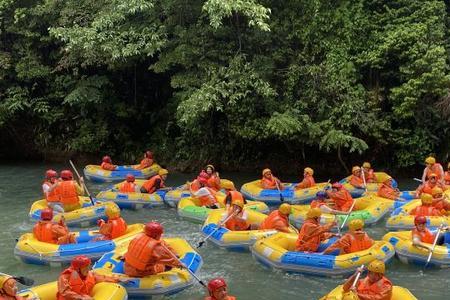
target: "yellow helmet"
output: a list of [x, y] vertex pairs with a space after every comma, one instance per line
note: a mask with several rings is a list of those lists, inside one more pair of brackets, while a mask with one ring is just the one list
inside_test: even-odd
[[384, 274], [385, 272], [385, 264], [383, 261], [376, 259], [375, 258], [368, 266], [368, 271], [376, 273]]
[[304, 170], [304, 173], [306, 173], [312, 176], [313, 174], [314, 176], [314, 170], [312, 168], [308, 167], [307, 166]]
[[432, 191], [432, 195], [434, 196], [439, 194], [443, 194], [443, 190], [439, 187], [437, 186], [433, 188]]
[[366, 168], [370, 169], [371, 168], [371, 164], [368, 162], [364, 162], [362, 166], [364, 167], [362, 168]]
[[115, 218], [120, 217], [120, 209], [115, 205], [113, 206], [107, 206], [105, 210], [105, 215], [109, 218]]
[[236, 200], [232, 202], [232, 206], [233, 205], [239, 206], [242, 210], [244, 206], [244, 202], [240, 200]]
[[263, 177], [265, 174], [270, 172], [271, 174], [271, 170], [268, 168], [264, 169], [262, 172]]
[[160, 176], [167, 175], [168, 174], [168, 170], [166, 169], [161, 169], [158, 171], [158, 175]]
[[278, 211], [279, 209], [279, 212], [285, 215], [289, 215], [291, 212], [291, 205], [287, 203], [284, 203], [280, 205]]
[[211, 168], [213, 172], [215, 171], [215, 167], [211, 164], [209, 164], [206, 166], [206, 170], [207, 168]]
[[353, 219], [355, 220], [351, 220], [349, 224], [349, 230], [352, 232], [357, 231], [355, 230], [360, 230], [364, 228], [364, 221], [361, 219]]
[[321, 216], [322, 213], [320, 209], [318, 208], [313, 208], [309, 210], [306, 215], [308, 219], [316, 218]]
[[421, 196], [421, 200], [423, 204], [431, 204], [433, 200], [433, 199], [432, 195], [426, 193], [422, 193]]
[[353, 166], [352, 169], [352, 173], [354, 173], [361, 170], [362, 169], [358, 166]]
[[7, 275], [0, 275], [0, 289], [2, 289], [5, 283], [10, 279], [15, 279], [11, 276]]
[[226, 180], [228, 181], [221, 181], [221, 188], [225, 189], [226, 190], [236, 190], [235, 186], [234, 186], [233, 182]]
[[430, 164], [432, 165], [436, 163], [436, 159], [434, 157], [430, 156], [426, 158], [425, 161], [426, 164]]

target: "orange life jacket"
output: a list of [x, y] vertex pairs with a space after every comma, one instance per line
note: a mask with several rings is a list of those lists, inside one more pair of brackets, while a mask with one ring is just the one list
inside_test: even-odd
[[435, 208], [434, 206], [430, 205], [420, 205], [411, 210], [410, 215], [423, 216], [440, 216], [442, 215], [440, 211]]
[[330, 198], [335, 202], [335, 208], [336, 210], [345, 211], [349, 211], [353, 203], [353, 199], [351, 195], [346, 189], [342, 188], [342, 189], [336, 192], [334, 192], [330, 194]]
[[11, 296], [6, 294], [1, 291], [0, 292], [0, 300], [25, 300], [25, 298], [21, 296], [17, 295], [15, 296]]
[[108, 219], [108, 222], [103, 225], [110, 224], [111, 226], [111, 231], [107, 233], [105, 233], [101, 232], [102, 228], [100, 226], [100, 233], [102, 233], [106, 238], [110, 239], [114, 239], [121, 236], [125, 234], [127, 230], [127, 224], [123, 218], [119, 217], [116, 218]]
[[208, 187], [209, 187], [215, 190], [215, 191], [219, 191], [221, 189], [220, 180], [216, 175], [211, 175], [209, 178], [207, 183]]
[[377, 195], [381, 197], [394, 200], [398, 198], [399, 194], [394, 188], [383, 183], [378, 190]]
[[153, 165], [153, 159], [147, 158], [147, 157], [143, 159], [142, 159], [137, 169], [144, 169], [149, 167]]
[[371, 247], [374, 243], [372, 239], [365, 232], [361, 239], [361, 235], [359, 235], [357, 239], [354, 234], [350, 233], [346, 233], [348, 234], [344, 234], [350, 239], [351, 245], [350, 243], [349, 253], [352, 253], [365, 250]]
[[[93, 271], [89, 271], [85, 279], [81, 278], [78, 272], [71, 267], [70, 267], [62, 272], [60, 276], [65, 276], [69, 275], [68, 281], [71, 291], [72, 291], [80, 295], [87, 295], [92, 296], [92, 291], [96, 283], [95, 275], [91, 272]], [[57, 297], [58, 300], [65, 300], [65, 297], [58, 292]]]
[[229, 191], [229, 195], [231, 196], [231, 204], [232, 204], [236, 201], [243, 202], [245, 203], [243, 196], [240, 192], [236, 191]]
[[[44, 192], [45, 199], [46, 197], [47, 202], [59, 202], [60, 200], [60, 187], [58, 184], [51, 192], [45, 193]], [[52, 186], [52, 183], [48, 181], [44, 181], [43, 185], [44, 184], [50, 187]]]
[[322, 200], [316, 199], [317, 200], [313, 200], [310, 205], [310, 208], [320, 208], [322, 206], [327, 204], [326, 202]]
[[105, 162], [102, 162], [101, 164], [101, 168], [105, 170], [111, 171], [115, 170], [115, 166], [113, 164]]
[[307, 219], [303, 224], [298, 235], [296, 242], [296, 251], [301, 251], [316, 252], [324, 236], [320, 232], [321, 225], [316, 221], [311, 219]]
[[[239, 217], [241, 218], [243, 215], [244, 210], [241, 210], [237, 215], [231, 218], [225, 223], [225, 227], [230, 230], [233, 231], [241, 231], [248, 230], [248, 229], [250, 225], [244, 220], [245, 221], [236, 218]], [[228, 214], [229, 216], [232, 212], [233, 210], [230, 206], [230, 209], [228, 210]]]
[[144, 183], [142, 186], [149, 194], [153, 193], [156, 191], [156, 187], [155, 187], [157, 178], [158, 179], [161, 180], [160, 187], [160, 188], [164, 187], [164, 182], [161, 176], [159, 175], [155, 175], [145, 182]]
[[368, 277], [358, 281], [357, 288], [357, 293], [361, 300], [362, 299], [369, 300], [373, 299], [380, 300], [390, 300], [392, 296], [392, 284], [384, 275], [381, 279], [376, 282], [371, 284]]
[[136, 192], [136, 184], [133, 182], [125, 182], [121, 184], [119, 188], [119, 192], [125, 193], [129, 193]]
[[261, 180], [261, 182], [263, 189], [277, 189], [277, 181], [275, 177], [268, 178], [264, 177]]
[[207, 187], [204, 187], [208, 190], [209, 194], [210, 195], [206, 195], [198, 197], [198, 198], [200, 201], [201, 206], [211, 206], [217, 203], [218, 202], [215, 193], [216, 195], [217, 191], [211, 188]]
[[350, 184], [354, 186], [359, 188], [360, 187], [364, 185], [364, 182], [362, 178], [358, 176], [352, 175], [351, 176], [351, 177], [349, 181]]
[[434, 244], [435, 235], [427, 228], [424, 229], [424, 231], [420, 231], [416, 229], [418, 228], [414, 228], [412, 231], [412, 237], [413, 239], [415, 235], [416, 236], [420, 237], [420, 241], [424, 243]]
[[445, 171], [444, 176], [444, 180], [446, 185], [450, 185], [450, 171]]
[[[213, 296], [208, 296], [203, 299], [205, 300], [216, 300], [218, 299]], [[232, 296], [226, 296], [228, 297], [224, 300], [236, 300], [236, 297]]]
[[198, 180], [196, 179], [190, 183], [190, 189], [192, 192], [196, 192], [202, 187]]
[[259, 228], [260, 229], [274, 229], [279, 230], [279, 228], [284, 228], [289, 227], [289, 220], [287, 216], [280, 213], [279, 210], [274, 210], [276, 211], [271, 212], [267, 218], [263, 221]]
[[426, 178], [429, 178], [432, 173], [433, 175], [433, 173], [437, 175], [437, 179], [440, 180], [442, 179], [442, 175], [441, 170], [442, 167], [440, 163], [436, 163], [429, 167], [425, 168], [427, 169], [426, 174]]
[[125, 262], [138, 270], [143, 271], [149, 268], [149, 266], [153, 265], [157, 263], [157, 258], [153, 255], [154, 249], [157, 245], [161, 244], [160, 240], [153, 239], [145, 234], [140, 234], [131, 241], [128, 247], [128, 251], [125, 255]]
[[295, 188], [297, 189], [301, 189], [308, 188], [315, 186], [316, 183], [315, 182], [314, 177], [308, 174], [307, 174], [302, 181], [303, 182], [298, 183]]
[[376, 182], [376, 179], [375, 174], [373, 169], [369, 169], [368, 171], [364, 171], [364, 174], [366, 182]]
[[33, 233], [36, 239], [42, 242], [48, 243], [57, 244], [57, 240], [55, 238], [53, 234], [53, 230], [52, 229], [53, 225], [51, 222], [45, 221], [39, 221], [34, 225], [33, 229]]
[[75, 185], [75, 181], [71, 180], [66, 180], [68, 181], [63, 181], [58, 184], [60, 188], [60, 202], [64, 204], [78, 204], [79, 200], [77, 190]]

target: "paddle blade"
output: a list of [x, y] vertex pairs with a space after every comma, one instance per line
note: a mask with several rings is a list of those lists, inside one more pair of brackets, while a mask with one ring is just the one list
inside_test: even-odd
[[14, 277], [15, 280], [22, 284], [26, 286], [32, 286], [34, 284], [34, 280], [30, 278], [22, 276], [17, 276], [19, 277]]
[[283, 202], [284, 202], [284, 198], [282, 194], [280, 192], [280, 201]]
[[200, 241], [197, 246], [196, 249], [197, 247], [197, 249], [202, 247], [205, 242], [206, 241]]

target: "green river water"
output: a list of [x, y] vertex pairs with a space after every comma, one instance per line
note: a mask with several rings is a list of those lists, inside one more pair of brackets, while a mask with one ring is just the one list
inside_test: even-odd
[[[343, 279], [336, 279], [287, 274], [266, 269], [252, 258], [251, 254], [230, 252], [220, 249], [211, 244], [207, 244], [198, 250], [205, 263], [198, 275], [205, 281], [213, 277], [221, 276], [227, 280], [230, 293], [241, 300], [281, 299], [285, 300], [318, 299], [343, 281]], [[66, 167], [62, 165], [27, 164], [0, 164], [0, 226], [3, 230], [0, 241], [1, 250], [0, 263], [0, 272], [33, 277], [38, 285], [56, 279], [61, 269], [24, 264], [14, 259], [13, 252], [16, 238], [26, 232], [30, 232], [32, 225], [28, 218], [28, 211], [33, 201], [41, 198], [41, 183], [45, 170], [50, 167], [59, 170]], [[399, 285], [409, 289], [418, 299], [450, 299], [450, 279], [449, 270], [428, 270], [424, 273], [420, 267], [406, 265], [393, 258], [387, 269], [387, 275], [395, 285]], [[193, 246], [200, 240], [200, 225], [179, 219], [174, 208], [164, 208], [135, 211], [123, 211], [123, 215], [129, 224], [154, 220], [160, 221], [165, 226], [165, 236], [186, 238]], [[200, 285], [196, 285], [166, 299], [202, 299], [206, 293]], [[259, 174], [244, 174], [230, 173], [221, 175], [221, 177], [233, 180], [237, 187], [256, 178]], [[170, 174], [167, 182], [168, 186], [177, 186], [192, 178], [193, 174]], [[379, 239], [385, 233], [384, 220], [376, 226], [367, 229], [373, 238]], [[93, 195], [110, 184], [96, 185], [88, 182], [88, 187]], [[412, 189], [416, 184], [410, 179], [400, 181], [400, 189]], [[281, 178], [286, 181], [296, 178]]]

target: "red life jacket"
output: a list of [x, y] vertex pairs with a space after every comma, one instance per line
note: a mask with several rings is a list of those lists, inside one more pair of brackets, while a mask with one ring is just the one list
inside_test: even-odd
[[349, 183], [354, 186], [358, 188], [364, 185], [364, 182], [362, 178], [358, 176], [352, 175], [351, 176]]
[[140, 234], [131, 241], [128, 247], [128, 251], [125, 255], [125, 262], [138, 270], [143, 271], [147, 270], [150, 266], [155, 264], [158, 262], [156, 257], [153, 254], [155, 247], [161, 243], [161, 241], [154, 239], [150, 237], [145, 234]]
[[108, 222], [104, 224], [110, 224], [111, 226], [111, 231], [108, 233], [102, 233], [100, 227], [100, 232], [105, 235], [106, 238], [110, 239], [114, 239], [121, 236], [125, 234], [127, 230], [127, 224], [123, 218], [119, 217], [116, 218], [108, 219]]
[[[87, 295], [92, 296], [92, 291], [96, 283], [95, 275], [90, 271], [88, 273], [85, 279], [81, 278], [78, 272], [71, 267], [69, 267], [61, 273], [60, 277], [61, 276], [69, 275], [69, 284], [71, 291], [72, 291], [80, 295]], [[58, 292], [57, 297], [58, 300], [65, 300], [65, 297]]]
[[79, 203], [79, 200], [77, 190], [75, 185], [75, 181], [71, 180], [66, 180], [68, 181], [63, 181], [58, 184], [60, 188], [60, 202], [64, 204], [75, 204]]
[[352, 205], [353, 203], [353, 199], [351, 195], [346, 189], [342, 188], [342, 189], [336, 192], [330, 194], [330, 198], [334, 201], [336, 206], [335, 207], [336, 210], [344, 211], [348, 211]]
[[101, 164], [101, 168], [105, 170], [111, 171], [115, 170], [115, 166], [113, 164], [105, 162], [102, 162]]
[[260, 229], [274, 229], [278, 230], [278, 228], [284, 228], [289, 227], [289, 220], [287, 216], [282, 214], [277, 210], [276, 210], [272, 212], [271, 212], [267, 218], [263, 221], [259, 228]]
[[261, 182], [263, 189], [277, 189], [277, 182], [275, 177], [268, 178], [264, 177], [261, 180]]
[[119, 192], [125, 193], [129, 193], [136, 192], [136, 184], [133, 182], [125, 182], [120, 185]]
[[[59, 202], [60, 200], [60, 188], [59, 183], [51, 192], [45, 193], [44, 192], [45, 199], [46, 197], [47, 202]], [[52, 183], [48, 181], [44, 181], [44, 183], [43, 184], [48, 186], [51, 187], [52, 185]]]
[[345, 234], [348, 235], [350, 239], [351, 243], [351, 244], [349, 249], [351, 254], [352, 253], [365, 250], [370, 248], [373, 244], [374, 243], [372, 239], [365, 232], [362, 238], [359, 236], [357, 239], [354, 234], [350, 233]]
[[53, 230], [52, 229], [53, 225], [51, 222], [45, 221], [39, 221], [34, 225], [33, 229], [33, 233], [36, 239], [42, 242], [54, 244], [58, 243], [57, 242], [53, 234]]
[[421, 242], [426, 243], [433, 244], [434, 242], [435, 236], [431, 231], [426, 228], [422, 231], [417, 230], [417, 228], [414, 228], [412, 231], [412, 238], [414, 238], [414, 236], [418, 236], [419, 237]]
[[156, 191], [156, 187], [155, 187], [157, 178], [158, 179], [161, 180], [160, 187], [160, 188], [164, 187], [164, 182], [161, 176], [159, 175], [155, 175], [145, 182], [144, 183], [142, 186], [149, 194], [153, 193]]
[[362, 295], [367, 296], [362, 299], [391, 300], [392, 294], [392, 284], [384, 275], [381, 279], [376, 282], [371, 284], [368, 277], [358, 281], [357, 288], [357, 294], [361, 297]]
[[207, 183], [208, 187], [209, 187], [215, 190], [215, 191], [219, 191], [221, 189], [220, 180], [216, 175], [211, 175], [209, 178]]

